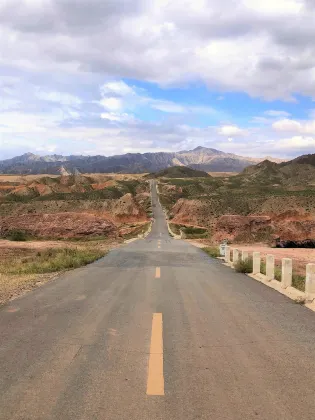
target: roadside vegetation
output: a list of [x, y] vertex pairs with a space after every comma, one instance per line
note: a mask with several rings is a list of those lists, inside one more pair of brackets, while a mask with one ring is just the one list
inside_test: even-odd
[[9, 259], [0, 262], [0, 273], [7, 275], [38, 274], [49, 273], [61, 271], [80, 267], [88, 264], [104, 256], [106, 253], [98, 248], [92, 247], [87, 247], [82, 249], [78, 248], [63, 248], [49, 249], [38, 251], [32, 255], [20, 258], [14, 258], [14, 260]]
[[208, 233], [207, 229], [193, 226], [181, 225], [183, 224], [169, 223], [170, 227], [172, 231], [173, 232], [177, 235], [181, 235], [181, 233], [183, 233], [185, 238], [188, 239], [193, 239], [206, 238], [208, 237]]
[[206, 247], [202, 248], [203, 251], [207, 253], [210, 257], [215, 258], [219, 257], [220, 256], [220, 252], [218, 247]]
[[105, 246], [102, 242], [90, 243], [87, 244], [82, 242], [77, 245], [69, 246], [62, 246], [54, 248], [45, 248], [45, 242], [40, 242], [37, 249], [31, 248], [15, 247], [2, 250], [0, 254], [0, 304], [4, 303], [13, 297], [18, 296], [26, 291], [30, 290], [47, 281], [63, 271], [69, 270], [81, 267], [93, 262], [106, 255], [110, 245]]
[[253, 271], [253, 260], [252, 258], [248, 258], [244, 260], [244, 261], [240, 259], [235, 265], [234, 267], [237, 273], [252, 273]]

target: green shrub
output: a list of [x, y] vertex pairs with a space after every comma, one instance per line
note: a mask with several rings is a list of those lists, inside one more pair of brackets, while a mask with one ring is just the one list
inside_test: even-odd
[[305, 277], [300, 275], [294, 274], [293, 273], [292, 280], [292, 286], [297, 289], [301, 291], [305, 291]]
[[27, 241], [28, 237], [27, 233], [21, 230], [12, 230], [7, 234], [6, 238], [12, 241]]
[[260, 269], [260, 273], [266, 275], [266, 263], [262, 261], [261, 260]]
[[210, 256], [214, 258], [216, 258], [220, 256], [220, 252], [218, 247], [206, 247], [202, 248], [204, 252], [205, 252]]
[[243, 273], [252, 273], [253, 271], [253, 260], [252, 258], [248, 258], [243, 261], [244, 260], [239, 260], [234, 266], [236, 272]]

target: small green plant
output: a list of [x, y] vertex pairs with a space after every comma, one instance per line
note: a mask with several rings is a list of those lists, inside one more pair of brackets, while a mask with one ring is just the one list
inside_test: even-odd
[[239, 260], [234, 266], [236, 272], [243, 273], [252, 273], [253, 271], [253, 260], [252, 258], [248, 258], [243, 261], [244, 260]]
[[21, 230], [11, 230], [6, 237], [10, 240], [13, 241], [27, 241], [28, 238], [27, 233]]
[[210, 256], [214, 258], [216, 258], [220, 256], [220, 252], [218, 247], [206, 247], [202, 248], [204, 252], [205, 252]]
[[260, 268], [260, 273], [266, 275], [266, 263], [263, 261], [261, 261]]
[[305, 291], [305, 277], [300, 275], [294, 274], [293, 272], [292, 279], [292, 286], [297, 289], [301, 291]]
[[282, 275], [282, 271], [281, 269], [276, 267], [275, 269], [274, 276], [275, 280], [280, 281], [281, 281]]

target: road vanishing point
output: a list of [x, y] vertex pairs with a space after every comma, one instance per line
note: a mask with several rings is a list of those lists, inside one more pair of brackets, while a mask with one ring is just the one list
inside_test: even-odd
[[154, 219], [151, 233], [144, 239], [140, 239], [111, 251], [107, 256], [89, 266], [66, 273], [57, 279], [1, 307], [0, 312], [0, 420], [8, 420], [241, 420], [252, 419], [275, 420], [306, 420], [315, 418], [315, 313], [243, 274], [238, 274], [185, 241], [171, 239], [153, 181], [152, 195]]

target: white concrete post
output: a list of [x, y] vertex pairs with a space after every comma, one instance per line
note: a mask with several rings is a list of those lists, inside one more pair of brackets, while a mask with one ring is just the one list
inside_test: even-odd
[[309, 301], [313, 301], [315, 298], [315, 265], [314, 263], [310, 263], [306, 265], [306, 275], [305, 286], [306, 300]]
[[253, 274], [259, 274], [260, 272], [260, 267], [261, 261], [260, 252], [253, 252]]
[[266, 277], [267, 281], [269, 281], [274, 280], [275, 268], [275, 259], [273, 255], [268, 254], [266, 257]]
[[242, 254], [242, 261], [244, 261], [248, 259], [249, 257], [249, 252], [248, 251], [244, 251], [243, 249]]
[[237, 249], [233, 249], [233, 265], [235, 266], [238, 261], [239, 261], [240, 255], [239, 250]]
[[226, 263], [230, 263], [231, 262], [230, 255], [230, 248], [231, 247], [227, 246], [225, 248], [225, 261]]
[[283, 258], [282, 261], [282, 270], [281, 287], [285, 289], [288, 287], [290, 287], [292, 284], [292, 259], [287, 258]]

